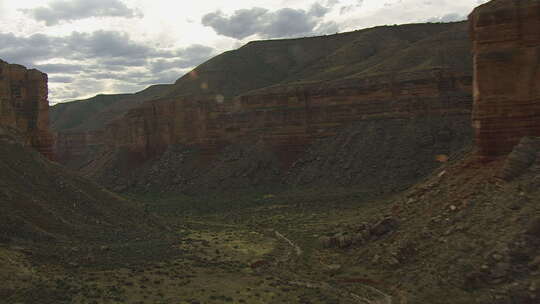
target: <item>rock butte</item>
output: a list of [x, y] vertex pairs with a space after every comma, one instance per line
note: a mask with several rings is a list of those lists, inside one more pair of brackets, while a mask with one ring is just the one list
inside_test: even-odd
[[0, 125], [21, 136], [25, 145], [31, 146], [50, 159], [53, 158], [52, 148], [53, 142], [53, 138], [49, 130], [49, 113], [47, 75], [37, 70], [33, 69], [29, 70], [20, 65], [10, 64], [0, 60]]
[[477, 154], [483, 158], [490, 158], [508, 154], [523, 136], [540, 136], [540, 0], [495, 0], [475, 8], [469, 18], [474, 56], [474, 95], [473, 124], [476, 134]]

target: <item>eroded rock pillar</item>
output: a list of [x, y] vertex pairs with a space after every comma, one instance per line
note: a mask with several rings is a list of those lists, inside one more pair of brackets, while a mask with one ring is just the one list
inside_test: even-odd
[[540, 0], [494, 0], [476, 8], [469, 17], [474, 55], [474, 94], [473, 125], [475, 129], [477, 153], [482, 157], [489, 158], [507, 154], [525, 136], [540, 136]]

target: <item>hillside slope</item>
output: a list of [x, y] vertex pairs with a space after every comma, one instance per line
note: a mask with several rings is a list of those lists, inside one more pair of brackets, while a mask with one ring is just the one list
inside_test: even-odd
[[[416, 24], [397, 26], [385, 26], [326, 36], [292, 39], [260, 41], [251, 42], [236, 50], [225, 52], [196, 67], [193, 71], [181, 77], [172, 85], [156, 85], [135, 94], [101, 95], [85, 100], [56, 105], [51, 108], [52, 129], [56, 131], [87, 131], [102, 128], [106, 124], [146, 100], [184, 96], [222, 95], [227, 100], [250, 91], [279, 84], [284, 84], [308, 81], [334, 80], [350, 76], [366, 75], [391, 72], [396, 73], [421, 69], [446, 68], [463, 71], [470, 70], [471, 65], [470, 44], [467, 33], [467, 22], [443, 24]], [[107, 114], [113, 111], [115, 115]], [[96, 118], [101, 122], [95, 123]]]
[[12, 241], [16, 242], [43, 241], [72, 241], [105, 240], [146, 234], [152, 231], [158, 231], [162, 228], [150, 219], [134, 204], [63, 168], [57, 164], [47, 161], [38, 153], [20, 145], [17, 139], [3, 131], [0, 141], [0, 217], [0, 243]]
[[366, 76], [377, 73], [397, 73], [419, 69], [442, 68], [451, 68], [457, 70], [468, 70], [471, 65], [470, 54], [470, 44], [468, 39], [466, 22], [443, 24], [413, 24], [397, 26], [384, 26], [333, 35], [294, 39], [259, 41], [250, 42], [237, 50], [224, 53], [215, 57], [195, 68], [193, 72], [178, 79], [168, 97], [214, 94], [221, 94], [227, 99], [243, 94], [249, 91], [275, 85], [297, 83], [308, 81], [325, 81], [360, 75]]
[[81, 132], [98, 130], [104, 128], [107, 123], [114, 119], [122, 116], [126, 111], [139, 105], [144, 101], [159, 98], [168, 92], [170, 85], [153, 85], [142, 91], [132, 94], [128, 94], [98, 95], [89, 99], [57, 104], [51, 107], [50, 111], [51, 127], [53, 131]]
[[[386, 168], [385, 160], [378, 158], [363, 159], [362, 152], [347, 158], [346, 163], [363, 164], [343, 169], [342, 160], [334, 159], [318, 148], [319, 142], [332, 143], [335, 136], [351, 137], [347, 151], [357, 148], [359, 138], [371, 138], [375, 144], [373, 150], [386, 149], [391, 163], [401, 171], [392, 182], [391, 191], [410, 185], [439, 164], [436, 159], [437, 154], [451, 155], [470, 144], [471, 134], [468, 119], [472, 106], [472, 66], [467, 22], [444, 24], [414, 24], [398, 26], [384, 26], [347, 33], [319, 37], [251, 42], [237, 50], [224, 53], [209, 60], [178, 80], [162, 98], [147, 101], [131, 109], [122, 117], [111, 121], [101, 130], [92, 129], [83, 123], [73, 132], [59, 130], [57, 148], [61, 162], [114, 189], [149, 189], [160, 184], [162, 188], [184, 191], [191, 189], [233, 189], [331, 183], [342, 186], [358, 185], [364, 178], [333, 179], [327, 176], [328, 171], [344, 176], [370, 171], [364, 168]], [[399, 151], [412, 151], [425, 136], [428, 142], [415, 156], [422, 160], [422, 165], [407, 160]], [[324, 164], [307, 163], [306, 151], [313, 151]], [[403, 135], [380, 138], [378, 134], [398, 129], [403, 126]], [[354, 123], [370, 126], [350, 132]], [[182, 157], [187, 151], [199, 151], [188, 159]], [[169, 159], [185, 159], [184, 163], [170, 163]], [[403, 145], [403, 149], [389, 149]], [[98, 111], [97, 116], [106, 117]]]

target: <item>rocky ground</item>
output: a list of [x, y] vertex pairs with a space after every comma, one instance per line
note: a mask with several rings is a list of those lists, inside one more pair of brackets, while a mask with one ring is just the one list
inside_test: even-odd
[[519, 156], [482, 163], [469, 155], [462, 160], [447, 162], [423, 182], [398, 195], [374, 198], [359, 191], [333, 189], [252, 194], [248, 196], [193, 198], [178, 196], [143, 196], [148, 212], [159, 216], [173, 230], [173, 237], [167, 240], [135, 240], [117, 243], [68, 247], [52, 250], [26, 249], [7, 243], [0, 246], [0, 261], [4, 278], [12, 279], [0, 289], [5, 303], [49, 303], [486, 303], [537, 303], [540, 292], [540, 226], [538, 158], [508, 180], [498, 178]]
[[355, 123], [341, 129], [336, 136], [319, 140], [311, 144], [298, 160], [285, 169], [274, 151], [262, 142], [245, 141], [230, 145], [209, 159], [203, 152], [192, 147], [173, 145], [161, 156], [134, 169], [125, 164], [128, 158], [121, 150], [95, 158], [105, 160], [96, 162], [98, 182], [118, 192], [148, 193], [171, 192], [198, 195], [210, 192], [236, 192], [248, 189], [260, 192], [290, 191], [296, 189], [326, 187], [356, 187], [360, 190], [378, 195], [400, 192], [420, 181], [449, 159], [458, 159], [471, 146], [472, 132], [469, 115], [450, 115], [442, 117], [417, 116], [409, 119], [369, 120]]

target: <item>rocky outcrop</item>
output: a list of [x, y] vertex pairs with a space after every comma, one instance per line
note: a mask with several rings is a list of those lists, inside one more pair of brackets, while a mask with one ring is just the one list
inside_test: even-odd
[[438, 69], [411, 73], [394, 74], [324, 83], [317, 83], [301, 86], [286, 86], [257, 91], [236, 98], [233, 103], [225, 105], [210, 97], [189, 97], [172, 100], [161, 100], [149, 102], [142, 107], [129, 111], [125, 117], [112, 123], [105, 133], [108, 146], [127, 148], [141, 159], [147, 159], [162, 153], [170, 144], [195, 145], [210, 153], [246, 138], [251, 138], [254, 143], [260, 141], [265, 142], [269, 148], [276, 152], [285, 168], [291, 165], [313, 140], [336, 135], [340, 128], [355, 121], [376, 120], [407, 119], [419, 116], [466, 116], [470, 114], [471, 102], [471, 76]]
[[494, 0], [475, 9], [469, 18], [474, 49], [474, 98], [473, 125], [476, 131], [477, 148], [479, 156], [487, 158], [508, 154], [523, 136], [540, 136], [540, 2], [536, 0]]
[[22, 139], [25, 145], [33, 147], [48, 158], [53, 158], [52, 146], [53, 142], [53, 138], [49, 130], [49, 112], [47, 79], [47, 75], [35, 69], [27, 70], [25, 67], [0, 61], [0, 126], [18, 134]]
[[511, 180], [519, 176], [524, 173], [527, 169], [531, 168], [536, 161], [540, 161], [540, 137], [525, 137], [521, 139], [518, 145], [515, 146], [513, 150], [508, 156], [502, 169], [499, 177], [507, 181]]

